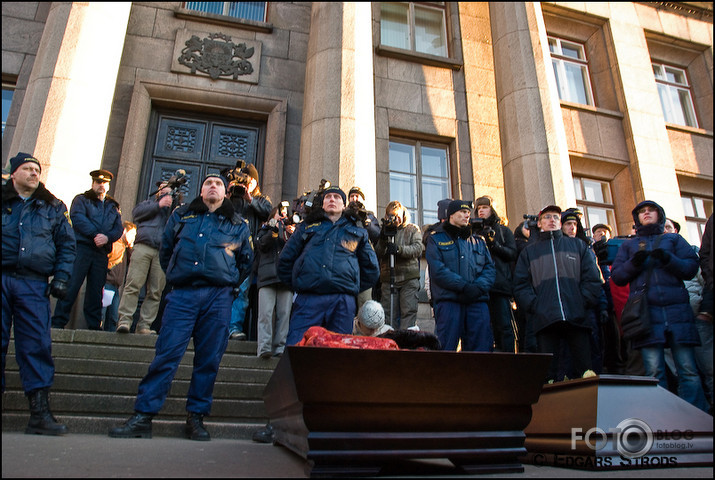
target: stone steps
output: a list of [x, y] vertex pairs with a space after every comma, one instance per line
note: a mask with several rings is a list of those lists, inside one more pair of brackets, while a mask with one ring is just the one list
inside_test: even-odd
[[[126, 335], [85, 330], [64, 330], [52, 329], [55, 378], [51, 394], [51, 405], [54, 415], [74, 433], [106, 434], [108, 429], [121, 423], [131, 415], [139, 383], [154, 357], [154, 346], [157, 336]], [[217, 378], [211, 415], [205, 418], [205, 424], [213, 438], [250, 439], [252, 433], [265, 425], [267, 416], [261, 395], [279, 359], [261, 359], [256, 356], [256, 342], [244, 341], [229, 341]], [[153, 433], [157, 436], [183, 436], [183, 426], [186, 418], [185, 403], [191, 375], [193, 358], [193, 345], [191, 341], [180, 365], [165, 404], [153, 423]], [[22, 388], [17, 364], [14, 357], [14, 340], [8, 350], [6, 369], [6, 389], [2, 403], [2, 431], [23, 431], [29, 418], [28, 403]]]

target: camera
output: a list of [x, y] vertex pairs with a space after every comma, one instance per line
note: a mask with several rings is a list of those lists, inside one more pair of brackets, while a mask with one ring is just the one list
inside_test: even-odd
[[177, 169], [167, 181], [161, 181], [157, 182], [158, 189], [150, 195], [150, 197], [155, 195], [165, 188], [169, 188], [172, 190], [166, 195], [171, 195], [174, 199], [180, 192], [181, 187], [187, 183], [186, 171], [183, 169]]
[[322, 201], [324, 190], [330, 187], [331, 183], [325, 179], [322, 179], [319, 185], [318, 189], [305, 192], [299, 197], [293, 200], [293, 212], [292, 219], [293, 223], [300, 223], [314, 208], [318, 208], [322, 206]]
[[368, 215], [366, 208], [360, 201], [356, 201], [348, 203], [348, 209], [354, 211], [361, 223], [365, 225], [368, 219], [367, 215]]
[[381, 220], [381, 226], [383, 234], [388, 237], [392, 237], [396, 236], [399, 223], [399, 220], [397, 216], [393, 214], [391, 214], [382, 219]]
[[493, 228], [485, 224], [485, 219], [477, 217], [478, 218], [470, 218], [470, 224], [472, 229], [472, 233], [481, 236], [486, 240], [490, 242], [493, 240], [496, 233]]
[[523, 217], [525, 221], [525, 226], [530, 230], [538, 229], [537, 228], [538, 217], [539, 216], [535, 215], [524, 214]]
[[242, 170], [246, 165], [246, 161], [239, 159], [236, 163], [235, 167], [221, 170], [220, 174], [228, 179], [228, 192], [231, 197], [244, 197], [251, 179], [250, 176], [243, 172]]

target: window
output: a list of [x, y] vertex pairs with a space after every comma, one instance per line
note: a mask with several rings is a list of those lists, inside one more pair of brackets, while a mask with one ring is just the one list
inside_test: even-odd
[[705, 227], [708, 217], [713, 213], [713, 200], [699, 197], [681, 196], [682, 201], [685, 214], [686, 222], [685, 228], [687, 232], [687, 237], [691, 243], [699, 246]]
[[587, 62], [583, 45], [553, 37], [548, 37], [549, 47], [560, 100], [589, 105], [594, 105]]
[[381, 44], [392, 47], [438, 56], [448, 57], [446, 27], [445, 2], [418, 3], [410, 2], [388, 3], [381, 3]]
[[600, 223], [610, 225], [613, 230], [613, 236], [617, 235], [617, 227], [615, 219], [615, 213], [609, 183], [603, 181], [585, 178], [574, 177], [573, 179], [577, 202], [577, 206], [584, 212], [583, 225], [589, 236], [591, 235], [590, 230], [592, 226]]
[[397, 200], [401, 202], [410, 213], [411, 221], [420, 226], [429, 225], [437, 222], [437, 202], [450, 196], [450, 187], [448, 157], [447, 147], [434, 144], [429, 144], [418, 141], [399, 140], [390, 142], [389, 146], [390, 190], [390, 201]]
[[238, 18], [264, 22], [266, 17], [266, 8], [267, 2], [185, 2], [185, 8], [191, 10], [199, 11], [213, 14], [229, 16]]
[[698, 127], [696, 119], [689, 85], [685, 71], [679, 68], [653, 63], [652, 65], [663, 112], [666, 122], [681, 125], [693, 127]]
[[2, 135], [4, 138], [4, 132], [6, 125], [7, 120], [11, 106], [14, 93], [14, 85], [9, 83], [3, 82], [2, 87]]

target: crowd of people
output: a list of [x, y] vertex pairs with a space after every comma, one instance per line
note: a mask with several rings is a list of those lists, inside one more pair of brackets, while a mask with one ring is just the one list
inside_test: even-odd
[[[66, 328], [81, 287], [86, 283], [83, 310], [87, 328], [125, 334], [158, 334], [155, 357], [139, 386], [133, 416], [109, 433], [113, 438], [151, 437], [151, 419], [159, 413], [189, 342], [193, 338], [195, 358], [187, 400], [186, 436], [194, 440], [210, 440], [202, 418], [210, 414], [215, 377], [229, 341], [247, 340], [253, 330], [260, 359], [280, 356], [288, 345], [297, 345], [310, 327], [320, 326], [334, 333], [414, 339], [421, 287], [426, 291], [434, 318], [434, 334], [429, 347], [454, 351], [551, 353], [552, 359], [545, 382], [609, 374], [648, 375], [703, 411], [712, 410], [712, 215], [708, 220], [700, 248], [689, 245], [660, 205], [647, 199], [633, 209], [633, 234], [612, 239], [613, 226], [599, 223], [586, 231], [580, 209], [548, 205], [511, 230], [487, 195], [475, 200], [445, 199], [438, 202], [438, 223], [418, 227], [401, 201], [390, 201], [381, 220], [365, 208], [363, 191], [355, 185], [347, 194], [338, 185], [322, 184], [312, 208], [296, 212], [286, 200], [275, 206], [259, 187], [255, 165], [242, 165], [230, 174], [206, 174], [197, 197], [186, 203], [174, 184], [161, 180], [151, 197], [133, 207], [132, 222], [123, 222], [119, 204], [108, 193], [113, 174], [103, 169], [90, 172], [92, 188], [74, 198], [70, 210], [40, 183], [41, 163], [30, 154], [20, 153], [10, 160], [10, 177], [3, 187], [3, 387], [10, 328], [14, 326], [17, 359], [31, 414], [26, 433], [66, 434], [67, 430], [51, 413], [48, 396], [54, 377], [50, 328]], [[647, 335], [625, 342], [619, 321], [627, 298], [646, 286], [651, 329]], [[420, 258], [427, 260], [423, 288], [420, 284]], [[51, 316], [50, 295], [58, 299]], [[268, 424], [263, 437], [271, 438]]]

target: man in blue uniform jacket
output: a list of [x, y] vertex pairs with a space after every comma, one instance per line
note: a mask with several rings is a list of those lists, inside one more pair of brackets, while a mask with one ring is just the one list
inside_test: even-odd
[[193, 440], [208, 441], [210, 436], [203, 424], [204, 416], [210, 414], [214, 384], [220, 363], [228, 343], [232, 301], [240, 284], [249, 275], [253, 260], [252, 241], [247, 222], [237, 213], [227, 196], [225, 179], [217, 174], [208, 174], [202, 183], [201, 195], [188, 204], [176, 209], [169, 218], [163, 234], [160, 251], [160, 262], [172, 291], [168, 293], [160, 332], [156, 342], [156, 355], [140, 385], [135, 403], [135, 414], [121, 426], [111, 429], [108, 436], [117, 438], [152, 437], [152, 419], [162, 407], [189, 341], [193, 338], [194, 346], [193, 372], [187, 396], [186, 409], [188, 413], [185, 431], [187, 437]]
[[[54, 365], [51, 353], [50, 294], [60, 299], [65, 295], [75, 256], [75, 237], [69, 222], [66, 205], [49, 192], [40, 180], [41, 166], [37, 159], [26, 153], [18, 153], [10, 162], [11, 177], [2, 188], [2, 390], [5, 391], [5, 369], [11, 329], [14, 323], [15, 354], [24, 391], [29, 400], [31, 416], [25, 433], [57, 435], [67, 433], [67, 427], [57, 422], [49, 408], [49, 391], [54, 379]], [[49, 276], [53, 280], [48, 284]]]
[[113, 175], [105, 170], [95, 170], [89, 173], [92, 178], [92, 188], [74, 198], [70, 210], [70, 216], [75, 233], [77, 245], [77, 254], [67, 291], [67, 295], [57, 302], [52, 320], [52, 328], [64, 328], [69, 321], [70, 312], [85, 278], [87, 278], [83, 312], [89, 330], [101, 330], [102, 290], [105, 285], [108, 267], [108, 255], [112, 250], [112, 244], [122, 236], [123, 228], [119, 203], [107, 194]]
[[323, 191], [322, 208], [315, 209], [300, 224], [281, 252], [278, 265], [278, 277], [297, 294], [293, 305], [286, 345], [294, 345], [302, 339], [304, 333], [312, 326], [321, 326], [335, 333], [351, 334], [356, 310], [356, 298], [359, 293], [373, 287], [379, 277], [379, 262], [366, 232], [359, 219], [343, 214], [347, 195], [338, 186], [331, 186]]

